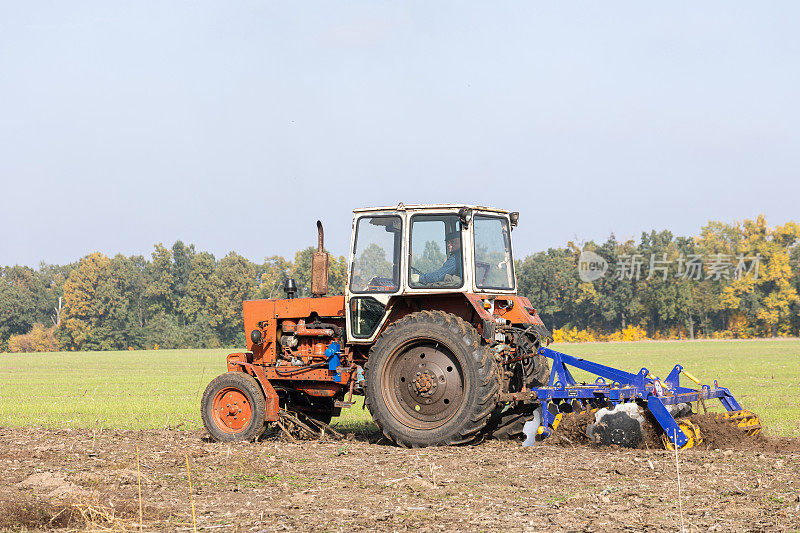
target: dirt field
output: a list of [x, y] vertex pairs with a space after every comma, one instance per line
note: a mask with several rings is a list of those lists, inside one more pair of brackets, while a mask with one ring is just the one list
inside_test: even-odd
[[[577, 531], [622, 530], [677, 531], [680, 526], [674, 452], [652, 449], [599, 448], [560, 441], [525, 449], [517, 442], [491, 441], [468, 447], [401, 449], [368, 435], [350, 436], [350, 440], [293, 442], [272, 435], [257, 443], [221, 444], [206, 442], [201, 431], [103, 431], [0, 428], [0, 530], [76, 529], [138, 530], [139, 514], [136, 453], [139, 449], [144, 530], [192, 531], [192, 516], [185, 454], [189, 459], [198, 531], [358, 530], [473, 531]], [[800, 528], [800, 440], [763, 439], [733, 448], [716, 449], [712, 438], [710, 444], [679, 453], [683, 514], [687, 531], [788, 530]]]

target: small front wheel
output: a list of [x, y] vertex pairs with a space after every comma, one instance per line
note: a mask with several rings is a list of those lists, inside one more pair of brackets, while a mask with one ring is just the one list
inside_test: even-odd
[[251, 376], [242, 372], [228, 372], [217, 377], [206, 387], [201, 404], [201, 412], [204, 426], [215, 440], [224, 442], [254, 440], [262, 434], [265, 428], [266, 401], [264, 394], [256, 380]]

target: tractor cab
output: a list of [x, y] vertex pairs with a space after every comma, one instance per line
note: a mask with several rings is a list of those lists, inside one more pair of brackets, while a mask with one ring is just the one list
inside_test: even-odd
[[346, 294], [346, 305], [348, 324], [348, 341], [356, 343], [369, 343], [374, 339], [388, 315], [385, 311], [394, 298], [402, 296], [431, 296], [452, 293], [467, 293], [516, 294], [516, 288], [510, 230], [517, 224], [518, 214], [498, 209], [464, 205], [399, 205], [394, 207], [355, 209]]

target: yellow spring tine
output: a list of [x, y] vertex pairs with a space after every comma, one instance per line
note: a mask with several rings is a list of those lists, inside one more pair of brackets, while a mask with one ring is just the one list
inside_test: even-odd
[[717, 414], [717, 419], [724, 420], [730, 423], [741, 430], [747, 435], [753, 437], [759, 434], [763, 427], [758, 416], [750, 410], [741, 410]]

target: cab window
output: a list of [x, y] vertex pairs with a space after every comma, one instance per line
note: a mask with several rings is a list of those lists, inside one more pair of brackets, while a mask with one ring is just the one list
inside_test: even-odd
[[399, 216], [387, 216], [367, 216], [359, 218], [357, 223], [354, 250], [354, 259], [351, 266], [350, 281], [351, 292], [362, 293], [392, 293], [397, 291], [399, 287], [399, 266], [402, 232], [402, 222]]
[[514, 288], [514, 274], [508, 221], [504, 218], [476, 215], [473, 222], [474, 236], [475, 280], [478, 288], [491, 289], [510, 290]]
[[414, 215], [411, 219], [411, 241], [409, 261], [409, 286], [413, 288], [457, 288], [463, 286], [463, 276], [461, 238], [461, 223], [457, 215]]
[[364, 338], [368, 338], [374, 333], [381, 321], [385, 312], [385, 306], [370, 296], [354, 297], [350, 301], [350, 313], [351, 325], [350, 332], [353, 337]]

